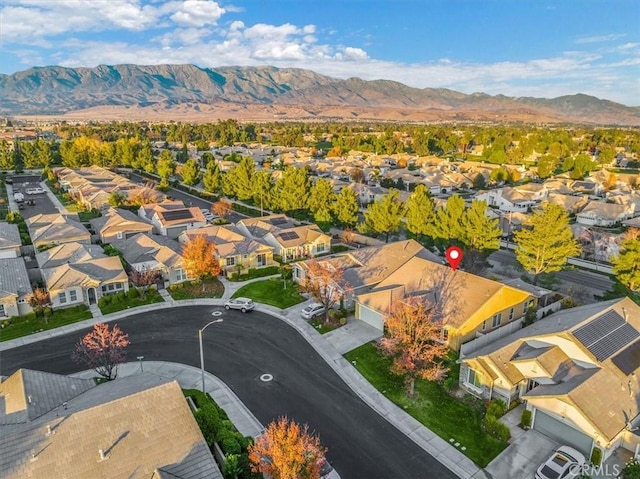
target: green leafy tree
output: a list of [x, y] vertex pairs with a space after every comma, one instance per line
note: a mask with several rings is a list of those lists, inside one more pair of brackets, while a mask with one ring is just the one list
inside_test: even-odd
[[207, 163], [207, 168], [204, 172], [202, 180], [203, 186], [205, 190], [210, 193], [216, 194], [219, 192], [222, 185], [222, 176], [219, 167], [215, 161], [211, 161]]
[[154, 161], [152, 149], [150, 144], [147, 140], [140, 148], [137, 153], [137, 157], [136, 162], [139, 168], [150, 174], [155, 172], [156, 166]]
[[254, 175], [252, 183], [253, 184], [252, 193], [253, 202], [255, 205], [260, 207], [261, 211], [270, 210], [274, 207], [274, 185], [271, 179], [271, 173], [267, 170], [260, 170]]
[[49, 143], [44, 140], [40, 138], [35, 142], [36, 149], [37, 161], [39, 166], [44, 167], [50, 165], [53, 160], [53, 155], [51, 151], [51, 147]]
[[407, 200], [404, 207], [405, 228], [419, 240], [421, 236], [433, 237], [435, 232], [434, 227], [436, 214], [435, 213], [435, 205], [425, 185], [419, 184]]
[[446, 204], [437, 209], [436, 214], [435, 228], [434, 229], [436, 239], [440, 240], [441, 246], [446, 243], [450, 242], [450, 240], [459, 241], [464, 237], [463, 218], [465, 214], [465, 204], [464, 199], [457, 195], [452, 195], [447, 200]]
[[196, 160], [192, 159], [188, 159], [182, 167], [181, 173], [183, 180], [184, 184], [191, 186], [199, 183], [200, 179], [200, 169], [199, 165]]
[[175, 173], [176, 164], [169, 150], [163, 150], [160, 154], [156, 165], [157, 173], [160, 178], [160, 186], [164, 187], [168, 186], [168, 180]]
[[12, 146], [5, 140], [0, 140], [0, 169], [7, 170], [11, 170], [15, 169], [15, 159], [14, 150]]
[[499, 249], [502, 232], [497, 218], [492, 219], [487, 216], [487, 202], [474, 200], [471, 204], [465, 211], [462, 219], [463, 235], [461, 239], [467, 251], [464, 257], [465, 264], [472, 271], [478, 271], [484, 264], [485, 257], [491, 252]]
[[18, 142], [18, 149], [20, 152], [20, 157], [24, 168], [30, 169], [35, 168], [39, 166], [38, 158], [35, 144], [34, 142], [26, 141]]
[[495, 183], [503, 183], [509, 180], [509, 175], [508, 171], [504, 168], [500, 167], [500, 168], [493, 169], [490, 174], [490, 179]]
[[255, 162], [249, 157], [243, 157], [237, 165], [231, 168], [223, 178], [223, 191], [226, 196], [234, 196], [241, 200], [249, 200], [252, 196], [252, 179], [255, 173]]
[[278, 197], [278, 205], [281, 210], [287, 212], [306, 209], [308, 205], [309, 193], [311, 188], [307, 170], [303, 168], [286, 167], [284, 170], [281, 178], [276, 183], [276, 189]]
[[640, 229], [632, 228], [626, 232], [620, 245], [620, 253], [612, 258], [613, 270], [618, 280], [631, 291], [636, 292], [640, 292]]
[[552, 176], [559, 162], [559, 158], [552, 155], [544, 155], [538, 160], [537, 167], [537, 171], [538, 177], [544, 179], [548, 178]]
[[358, 225], [358, 231], [365, 234], [385, 234], [385, 241], [388, 242], [390, 235], [399, 231], [402, 221], [402, 214], [404, 206], [399, 197], [399, 192], [392, 188], [386, 195], [370, 204], [364, 215], [364, 221]]
[[527, 272], [534, 275], [534, 283], [537, 283], [538, 276], [542, 273], [548, 273], [558, 271], [565, 265], [569, 257], [578, 255], [581, 249], [570, 228], [568, 215], [560, 206], [549, 203], [544, 203], [542, 209], [533, 213], [525, 228], [515, 233], [516, 253], [516, 258]]
[[[309, 209], [314, 216], [316, 222], [331, 222], [331, 208], [336, 200], [336, 196], [334, 192], [331, 183], [325, 179], [318, 179], [311, 188], [308, 204]], [[322, 219], [322, 221], [319, 219], [319, 215]]]
[[477, 190], [482, 190], [486, 189], [487, 186], [485, 176], [481, 173], [479, 173], [474, 177], [473, 182], [473, 188]]
[[357, 198], [355, 192], [349, 188], [343, 188], [336, 197], [336, 201], [333, 205], [333, 213], [338, 223], [344, 226], [351, 227], [357, 223], [358, 219], [358, 214], [359, 208]]
[[108, 200], [109, 205], [113, 206], [115, 208], [122, 206], [125, 202], [127, 198], [124, 194], [118, 191], [114, 191], [109, 195]]

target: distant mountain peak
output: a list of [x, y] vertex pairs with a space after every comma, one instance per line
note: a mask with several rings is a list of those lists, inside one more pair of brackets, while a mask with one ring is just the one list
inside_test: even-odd
[[243, 119], [264, 118], [307, 119], [349, 118], [408, 121], [467, 121], [486, 120], [544, 122], [566, 122], [600, 124], [640, 125], [640, 108], [626, 106], [580, 93], [551, 99], [524, 97], [493, 96], [480, 92], [469, 95], [443, 88], [415, 88], [390, 80], [365, 80], [355, 77], [344, 80], [329, 77], [309, 70], [268, 66], [204, 68], [193, 65], [136, 65], [132, 64], [102, 65], [92, 68], [36, 67], [9, 75], [0, 75], [0, 114], [5, 115], [90, 115], [122, 115], [121, 110], [127, 108], [130, 115], [171, 118], [172, 113], [187, 118], [191, 115], [201, 118], [210, 115]]

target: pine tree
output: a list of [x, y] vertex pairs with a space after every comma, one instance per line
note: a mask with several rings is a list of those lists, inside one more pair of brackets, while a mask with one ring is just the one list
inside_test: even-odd
[[274, 184], [271, 179], [271, 172], [267, 170], [259, 170], [253, 177], [252, 197], [254, 205], [257, 207], [259, 206], [262, 212], [265, 210], [271, 210], [276, 202], [274, 200]]
[[222, 183], [223, 193], [227, 196], [232, 196], [236, 197], [240, 200], [249, 200], [252, 196], [252, 179], [255, 173], [255, 164], [250, 157], [243, 157], [237, 165], [233, 167], [224, 175]]
[[183, 180], [184, 184], [191, 186], [197, 184], [200, 180], [200, 168], [197, 162], [193, 159], [188, 159], [182, 167], [181, 173]]
[[308, 204], [309, 209], [314, 216], [318, 211], [323, 210], [328, 212], [330, 208], [336, 200], [336, 196], [334, 192], [331, 183], [325, 179], [318, 179], [311, 188]]
[[390, 234], [395, 233], [399, 231], [402, 220], [403, 203], [399, 200], [399, 192], [394, 189], [390, 189], [386, 195], [370, 204], [364, 216], [364, 221], [358, 225], [358, 230], [362, 233], [385, 234], [385, 242], [388, 242]]
[[636, 292], [640, 292], [640, 229], [632, 228], [626, 232], [620, 245], [620, 253], [616, 256], [612, 257], [613, 270], [618, 280], [631, 291]]
[[276, 183], [276, 188], [278, 199], [278, 206], [282, 211], [287, 212], [306, 209], [308, 205], [308, 201], [310, 189], [310, 182], [306, 168], [300, 168], [288, 167], [284, 169], [282, 176]]
[[560, 206], [550, 203], [544, 203], [541, 211], [535, 211], [524, 229], [515, 232], [516, 258], [527, 272], [534, 275], [535, 284], [540, 273], [548, 273], [561, 270], [569, 257], [578, 255], [581, 249], [570, 228], [568, 215]]
[[434, 228], [435, 218], [435, 205], [425, 185], [419, 184], [406, 202], [404, 210], [405, 224], [407, 231], [413, 234], [419, 240], [421, 235], [429, 237], [433, 237], [435, 232]]
[[221, 173], [217, 164], [215, 161], [211, 161], [207, 164], [207, 168], [204, 173], [202, 180], [205, 191], [215, 194], [218, 193], [221, 187], [222, 180]]
[[436, 213], [435, 230], [435, 236], [441, 243], [445, 243], [451, 240], [456, 241], [460, 241], [464, 236], [463, 219], [465, 212], [465, 206], [464, 199], [457, 195], [453, 195], [447, 199], [446, 204], [437, 209]]
[[334, 216], [337, 220], [339, 224], [349, 227], [353, 226], [357, 223], [359, 207], [355, 192], [349, 188], [343, 188], [336, 197], [336, 201], [332, 206]]
[[485, 257], [491, 252], [499, 249], [502, 231], [499, 225], [499, 220], [487, 217], [487, 202], [474, 200], [469, 207], [465, 211], [462, 220], [462, 224], [464, 232], [461, 240], [467, 250], [464, 259], [470, 270], [475, 271], [483, 267]]

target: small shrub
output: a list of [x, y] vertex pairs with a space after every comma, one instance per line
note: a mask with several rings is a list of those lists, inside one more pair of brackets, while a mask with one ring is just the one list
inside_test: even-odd
[[226, 454], [241, 454], [241, 449], [240, 445], [237, 440], [233, 435], [229, 435], [231, 436], [227, 436], [221, 444], [222, 451]]
[[127, 293], [127, 297], [130, 299], [134, 299], [140, 297], [140, 292], [137, 288], [133, 287], [129, 289]]
[[595, 466], [600, 466], [602, 461], [602, 450], [599, 448], [595, 447], [592, 451], [591, 456], [591, 463]]
[[450, 391], [453, 389], [455, 382], [455, 377], [454, 377], [451, 376], [446, 378], [443, 384], [445, 390]]
[[507, 412], [507, 407], [504, 401], [498, 400], [492, 400], [489, 404], [487, 408], [486, 415], [488, 416], [492, 416], [497, 419]]
[[190, 282], [191, 285], [196, 285], [194, 286], [200, 285], [202, 284], [202, 280], [200, 279], [195, 279]]
[[508, 427], [493, 416], [489, 415], [486, 415], [483, 421], [483, 425], [486, 432], [490, 435], [506, 443], [511, 437], [510, 432]]
[[227, 454], [225, 460], [223, 468], [223, 474], [225, 478], [232, 479], [236, 479], [242, 473], [242, 469], [239, 463], [239, 454]]
[[640, 463], [637, 459], [633, 458], [624, 466], [621, 477], [625, 479], [640, 479]]
[[341, 326], [343, 326], [347, 324], [347, 318], [345, 317], [341, 317], [343, 318], [340, 318], [339, 322]]
[[521, 420], [521, 424], [524, 429], [528, 429], [531, 427], [532, 415], [531, 411], [526, 409], [522, 411]]

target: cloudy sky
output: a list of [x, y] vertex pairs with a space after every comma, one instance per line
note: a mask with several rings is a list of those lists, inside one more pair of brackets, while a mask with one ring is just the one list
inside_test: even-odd
[[480, 92], [518, 96], [553, 97], [580, 92], [634, 106], [640, 105], [640, 2], [636, 0], [229, 0], [69, 0], [2, 0], [0, 10], [0, 73], [10, 74], [34, 66], [58, 65], [70, 67], [128, 63], [141, 64], [192, 63], [201, 67], [263, 65], [305, 68], [339, 78], [393, 79], [415, 87], [449, 88], [467, 93]]

